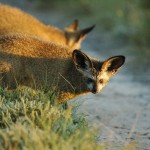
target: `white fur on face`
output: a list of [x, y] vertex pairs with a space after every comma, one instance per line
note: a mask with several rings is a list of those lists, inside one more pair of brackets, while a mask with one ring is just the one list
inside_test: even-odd
[[110, 77], [108, 76], [108, 72], [104, 71], [100, 72], [100, 73], [97, 78], [97, 80], [104, 79], [102, 80], [108, 81]]
[[[94, 76], [90, 75], [92, 74], [85, 76], [87, 77], [92, 80], [91, 81], [91, 82], [88, 83], [87, 81], [87, 87], [92, 93], [93, 89], [96, 89], [96, 93], [99, 93], [106, 85], [110, 77], [109, 76], [108, 72], [104, 71], [102, 71], [98, 74], [100, 75]], [[100, 80], [103, 80], [103, 83], [100, 82]]]
[[[100, 72], [100, 73], [97, 78], [97, 91], [100, 92], [107, 84], [110, 78], [109, 74], [107, 73], [109, 72], [104, 71]], [[101, 78], [103, 81], [103, 83], [100, 83]]]
[[99, 93], [102, 89], [104, 87], [103, 84], [99, 83], [97, 83], [97, 93]]

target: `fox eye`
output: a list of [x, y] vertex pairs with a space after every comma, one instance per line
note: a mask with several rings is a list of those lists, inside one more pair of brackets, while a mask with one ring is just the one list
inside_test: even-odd
[[103, 79], [101, 79], [100, 78], [99, 83], [103, 84]]

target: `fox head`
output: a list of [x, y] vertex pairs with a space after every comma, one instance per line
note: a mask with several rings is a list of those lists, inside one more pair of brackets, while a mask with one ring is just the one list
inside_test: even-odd
[[99, 60], [93, 59], [88, 56], [84, 53], [79, 50], [74, 50], [72, 55], [74, 63], [74, 64], [76, 68], [84, 77], [86, 86], [88, 90], [89, 91], [95, 94], [100, 92], [107, 84], [111, 77], [116, 74], [121, 67], [124, 63], [125, 61], [125, 57], [123, 56], [115, 56], [108, 59], [102, 62]]
[[64, 33], [65, 31], [66, 41], [67, 39], [66, 44], [73, 49], [75, 48], [78, 49], [80, 48], [80, 45], [83, 40], [90, 31], [92, 31], [92, 30], [95, 26], [95, 25], [88, 27], [84, 29], [79, 30], [81, 29], [79, 29], [79, 24], [78, 20], [73, 20], [75, 21], [71, 24], [66, 28], [65, 27]]

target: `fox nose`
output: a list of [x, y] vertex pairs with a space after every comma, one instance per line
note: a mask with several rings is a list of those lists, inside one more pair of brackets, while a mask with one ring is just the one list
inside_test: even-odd
[[97, 94], [98, 92], [97, 87], [93, 87], [92, 92], [93, 94]]

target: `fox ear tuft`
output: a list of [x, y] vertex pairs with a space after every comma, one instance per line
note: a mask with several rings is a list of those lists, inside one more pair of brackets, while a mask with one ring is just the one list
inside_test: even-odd
[[79, 21], [77, 19], [73, 21], [69, 26], [65, 28], [65, 31], [72, 32], [74, 32], [78, 30], [79, 26]]
[[108, 72], [112, 72], [113, 74], [117, 72], [121, 67], [124, 63], [125, 61], [125, 57], [123, 56], [116, 56], [112, 57], [105, 61], [104, 62], [102, 66], [102, 68], [108, 71]]
[[78, 41], [80, 41], [84, 39], [88, 33], [92, 31], [95, 27], [95, 25], [88, 27], [79, 31]]
[[91, 61], [89, 57], [85, 54], [79, 50], [74, 50], [72, 55], [73, 59], [75, 65], [78, 70], [87, 71], [91, 70], [91, 69], [93, 66]]

